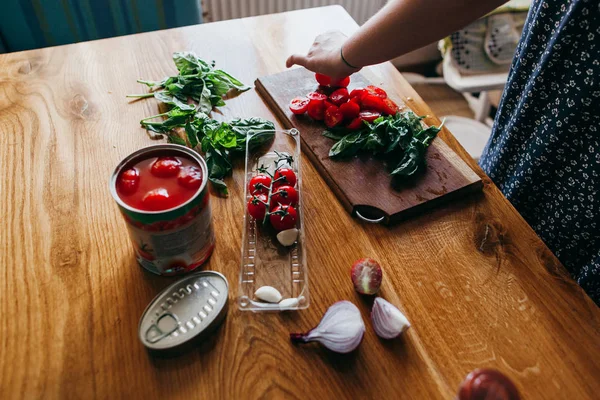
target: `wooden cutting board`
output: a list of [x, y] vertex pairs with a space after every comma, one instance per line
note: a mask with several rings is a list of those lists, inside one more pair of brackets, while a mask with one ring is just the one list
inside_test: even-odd
[[[387, 224], [395, 222], [422, 210], [481, 189], [483, 185], [478, 175], [451, 149], [441, 139], [436, 138], [427, 150], [427, 167], [426, 171], [411, 179], [393, 183], [391, 177], [384, 169], [383, 162], [368, 155], [361, 155], [348, 159], [331, 159], [328, 155], [329, 149], [336, 142], [321, 135], [326, 126], [321, 122], [313, 121], [307, 115], [297, 116], [290, 111], [288, 106], [291, 99], [297, 96], [303, 96], [317, 88], [313, 73], [303, 68], [297, 68], [273, 75], [258, 78], [255, 83], [256, 89], [286, 128], [298, 128], [302, 141], [302, 151], [309, 157], [349, 213], [371, 220]], [[362, 74], [353, 74], [349, 90], [371, 84]], [[408, 109], [395, 92], [387, 94], [402, 107]]]

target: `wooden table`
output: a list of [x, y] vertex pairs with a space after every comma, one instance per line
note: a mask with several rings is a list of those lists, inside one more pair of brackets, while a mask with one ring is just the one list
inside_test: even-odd
[[[108, 190], [108, 179], [115, 165], [130, 152], [152, 143], [137, 121], [158, 111], [156, 100], [129, 103], [124, 95], [142, 91], [137, 78], [159, 78], [173, 73], [172, 51], [192, 50], [250, 84], [258, 76], [283, 71], [288, 54], [306, 51], [317, 34], [330, 28], [352, 33], [357, 24], [338, 6], [163, 31], [0, 56], [0, 221], [0, 399], [66, 398], [199, 398], [222, 399], [253, 398], [379, 398], [452, 399], [463, 376], [476, 367], [497, 367], [512, 378], [525, 398], [574, 399], [596, 398], [600, 392], [600, 314], [598, 308], [570, 278], [561, 265], [486, 176], [484, 192], [389, 228], [362, 224], [348, 215], [309, 162], [304, 158], [305, 221], [312, 304], [308, 310], [284, 315], [243, 313], [236, 309], [234, 299], [238, 284], [243, 206], [243, 170], [239, 161], [230, 184], [231, 198], [212, 198], [218, 244], [206, 269], [223, 272], [231, 284], [231, 307], [224, 327], [197, 350], [176, 359], [151, 359], [137, 338], [138, 319], [150, 300], [173, 280], [150, 275], [136, 265], [123, 221]], [[368, 320], [369, 304], [354, 292], [348, 276], [353, 260], [366, 256], [378, 259], [385, 269], [382, 295], [403, 310], [413, 325], [401, 340], [379, 341], [367, 320], [367, 331], [360, 349], [352, 355], [337, 356], [315, 345], [297, 347], [289, 342], [288, 333], [313, 327], [331, 303], [345, 298], [358, 305]], [[398, 89], [417, 113], [430, 114], [429, 108], [391, 65], [385, 64], [367, 71], [380, 83]], [[220, 109], [224, 116], [273, 116], [255, 92], [251, 91], [229, 101]], [[469, 157], [447, 131], [440, 136], [465, 158]], [[438, 123], [433, 115], [426, 122]]]

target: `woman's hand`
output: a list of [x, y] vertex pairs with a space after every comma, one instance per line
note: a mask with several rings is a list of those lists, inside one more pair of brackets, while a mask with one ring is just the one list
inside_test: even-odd
[[300, 65], [311, 71], [329, 76], [335, 79], [342, 78], [360, 70], [360, 68], [351, 68], [342, 60], [340, 50], [347, 38], [344, 34], [338, 31], [330, 31], [317, 36], [315, 40], [306, 56], [302, 55], [294, 54], [287, 59], [286, 64], [288, 68], [294, 65]]

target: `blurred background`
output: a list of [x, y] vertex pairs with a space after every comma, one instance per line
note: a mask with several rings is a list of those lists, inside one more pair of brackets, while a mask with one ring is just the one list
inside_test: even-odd
[[[337, 4], [343, 6], [360, 26], [386, 4], [387, 0], [117, 0], [2, 0], [4, 12], [0, 14], [0, 53], [19, 51], [170, 28]], [[530, 0], [512, 0], [492, 13], [442, 40], [402, 56], [392, 61], [438, 116], [446, 118], [446, 124], [471, 155], [477, 160], [490, 134], [494, 115], [499, 103], [509, 67], [527, 14]]]

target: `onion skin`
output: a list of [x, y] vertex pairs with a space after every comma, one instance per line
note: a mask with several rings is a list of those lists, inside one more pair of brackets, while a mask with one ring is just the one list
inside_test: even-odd
[[373, 295], [377, 293], [381, 285], [383, 273], [381, 268], [375, 259], [367, 258], [356, 260], [351, 269], [351, 278], [355, 289], [358, 293], [368, 295]]
[[377, 297], [374, 302], [371, 314], [372, 325], [377, 335], [384, 339], [392, 339], [399, 336], [411, 326], [410, 323], [404, 315], [393, 305], [380, 297]]
[[325, 347], [332, 351], [343, 354], [353, 352], [361, 343], [366, 329], [359, 310], [355, 305], [348, 301], [339, 301], [330, 306], [317, 326], [306, 333], [290, 333], [290, 340], [294, 343], [305, 343], [316, 341], [320, 343]]
[[491, 369], [476, 369], [467, 375], [467, 376], [461, 384], [458, 393], [458, 400], [484, 400], [488, 399], [499, 400], [520, 400], [519, 392], [513, 382], [506, 376], [497, 370]]

